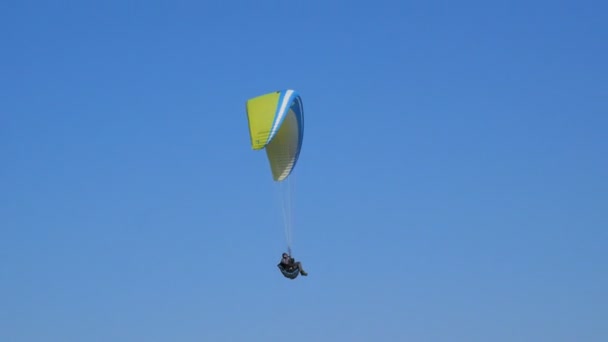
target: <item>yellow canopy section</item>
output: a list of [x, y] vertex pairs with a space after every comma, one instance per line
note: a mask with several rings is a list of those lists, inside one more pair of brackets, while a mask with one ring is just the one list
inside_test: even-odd
[[270, 142], [266, 147], [267, 157], [271, 168], [273, 179], [276, 181], [281, 181], [288, 177], [295, 165], [299, 145], [298, 132], [298, 126], [296, 118], [290, 110], [277, 132]]
[[275, 92], [253, 98], [247, 101], [247, 113], [249, 124], [251, 143], [253, 149], [258, 150], [264, 148], [268, 141], [277, 110], [277, 106], [281, 92]]

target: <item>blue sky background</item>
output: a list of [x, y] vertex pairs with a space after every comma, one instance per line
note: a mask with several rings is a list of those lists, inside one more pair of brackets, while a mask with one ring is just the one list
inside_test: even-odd
[[[367, 1], [110, 1], [98, 2], [2, 1], [0, 11], [0, 341], [48, 341], [326, 341], [608, 341], [608, 157], [608, 30], [605, 1]], [[286, 243], [265, 154], [250, 149], [245, 107], [246, 99], [285, 87], [301, 92], [306, 115], [305, 140], [297, 171], [294, 253], [309, 271], [309, 277], [288, 281], [275, 268]]]

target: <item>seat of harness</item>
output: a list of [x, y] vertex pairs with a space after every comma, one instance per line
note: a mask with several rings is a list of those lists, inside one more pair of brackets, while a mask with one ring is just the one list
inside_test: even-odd
[[281, 272], [284, 276], [291, 279], [295, 279], [299, 274], [300, 270], [298, 266], [292, 266], [286, 267], [282, 264], [280, 263], [277, 265]]

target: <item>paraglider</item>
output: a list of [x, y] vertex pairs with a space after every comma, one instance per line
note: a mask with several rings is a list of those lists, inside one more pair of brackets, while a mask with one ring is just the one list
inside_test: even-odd
[[272, 179], [281, 189], [281, 200], [287, 246], [287, 260], [294, 263], [279, 263], [279, 268], [286, 278], [295, 279], [298, 274], [307, 275], [303, 271], [300, 263], [291, 258], [293, 219], [293, 190], [292, 174], [298, 162], [304, 135], [304, 116], [303, 105], [300, 95], [294, 90], [289, 89], [281, 91], [277, 91], [252, 98], [246, 101], [246, 109], [252, 150], [259, 150], [264, 149], [269, 163]]
[[304, 276], [308, 275], [306, 271], [303, 268], [301, 262], [297, 261], [287, 253], [283, 253], [281, 260], [277, 266], [283, 275], [288, 278], [294, 279], [300, 274]]

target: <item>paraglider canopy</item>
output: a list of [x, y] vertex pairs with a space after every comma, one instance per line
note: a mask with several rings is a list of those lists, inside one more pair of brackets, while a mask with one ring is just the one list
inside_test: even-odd
[[280, 182], [286, 179], [292, 172], [297, 163], [302, 145], [304, 128], [303, 106], [300, 96], [296, 91], [290, 89], [282, 91], [278, 91], [259, 96], [248, 100], [246, 105], [252, 149], [257, 150], [265, 148], [274, 181]]

